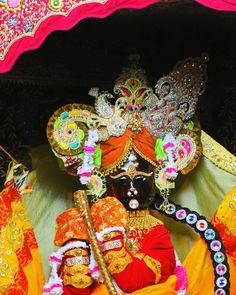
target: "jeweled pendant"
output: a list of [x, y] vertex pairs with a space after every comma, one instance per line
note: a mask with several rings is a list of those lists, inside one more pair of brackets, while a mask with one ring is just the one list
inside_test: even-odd
[[139, 205], [139, 204], [138, 200], [134, 199], [133, 199], [129, 201], [129, 207], [132, 209], [137, 209]]

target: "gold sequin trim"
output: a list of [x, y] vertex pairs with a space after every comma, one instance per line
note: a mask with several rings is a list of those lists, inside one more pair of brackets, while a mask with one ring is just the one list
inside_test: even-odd
[[123, 152], [121, 156], [113, 163], [107, 166], [102, 168], [101, 170], [105, 176], [106, 176], [116, 171], [116, 169], [122, 166], [128, 158], [131, 152], [133, 144], [132, 145], [132, 140], [130, 137], [130, 139], [126, 141], [126, 144]]
[[221, 145], [212, 138], [206, 133], [203, 130], [201, 134], [201, 138], [203, 149], [203, 155], [207, 158], [214, 164], [218, 167], [227, 172], [231, 174], [236, 175], [236, 157], [227, 150]]
[[147, 255], [143, 258], [143, 260], [146, 264], [156, 275], [155, 284], [156, 284], [160, 281], [161, 275], [161, 263], [157, 260]]
[[152, 166], [157, 167], [157, 163], [156, 163], [143, 154], [141, 151], [139, 151], [137, 147], [133, 144], [133, 148], [136, 153], [140, 155], [143, 159], [150, 163]]
[[64, 253], [66, 254], [63, 255], [74, 256], [88, 256], [88, 251], [83, 249], [77, 248], [70, 250]]

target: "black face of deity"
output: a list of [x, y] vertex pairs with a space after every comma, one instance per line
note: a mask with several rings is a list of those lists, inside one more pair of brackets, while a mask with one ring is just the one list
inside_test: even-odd
[[119, 199], [123, 204], [127, 210], [138, 210], [147, 208], [153, 202], [155, 198], [156, 192], [154, 181], [153, 166], [136, 154], [132, 153], [129, 159], [122, 168], [118, 170], [115, 174], [111, 175], [107, 180], [109, 188], [110, 193]]

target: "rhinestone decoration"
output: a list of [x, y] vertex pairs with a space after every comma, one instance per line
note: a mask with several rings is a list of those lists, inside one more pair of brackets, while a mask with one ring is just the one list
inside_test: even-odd
[[227, 268], [224, 264], [220, 264], [216, 266], [216, 270], [217, 274], [222, 276], [223, 275], [226, 273], [227, 269]]
[[225, 256], [222, 252], [218, 252], [214, 254], [214, 259], [217, 263], [221, 263], [225, 260]]
[[131, 209], [137, 209], [139, 205], [139, 204], [138, 200], [134, 199], [132, 199], [131, 201], [130, 199], [129, 206]]
[[197, 222], [196, 226], [199, 231], [205, 231], [207, 229], [208, 225], [206, 220], [202, 219], [201, 219]]
[[216, 281], [216, 285], [220, 288], [224, 288], [227, 284], [227, 279], [223, 277], [219, 277]]
[[213, 240], [215, 237], [215, 231], [212, 229], [207, 229], [204, 234], [205, 238], [208, 240]]
[[186, 216], [186, 211], [182, 209], [181, 209], [177, 211], [176, 214], [176, 218], [179, 220], [183, 220]]
[[222, 289], [220, 288], [219, 290], [218, 288], [214, 294], [217, 295], [226, 295], [226, 292]]
[[169, 215], [173, 214], [176, 210], [176, 208], [174, 204], [170, 204], [165, 208], [165, 212]]
[[218, 252], [221, 248], [221, 242], [217, 240], [215, 240], [211, 242], [210, 247], [213, 251]]
[[196, 214], [191, 213], [187, 215], [186, 220], [188, 224], [193, 224], [197, 221], [197, 217]]

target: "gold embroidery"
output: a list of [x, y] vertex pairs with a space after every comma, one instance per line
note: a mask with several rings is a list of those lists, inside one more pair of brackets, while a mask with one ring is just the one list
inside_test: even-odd
[[156, 278], [155, 283], [156, 284], [160, 281], [161, 275], [161, 265], [159, 261], [147, 255], [143, 258], [143, 260], [150, 269], [156, 274]]
[[88, 266], [87, 266], [80, 264], [74, 264], [76, 265], [69, 266], [65, 265], [64, 270], [65, 271], [63, 271], [65, 275], [71, 274], [69, 275], [75, 275], [79, 273], [84, 275], [88, 274]]
[[126, 240], [126, 246], [130, 252], [135, 253], [137, 253], [139, 250], [141, 246], [140, 243], [139, 243], [137, 238], [130, 238]]
[[152, 166], [157, 167], [157, 163], [156, 163], [143, 154], [140, 150], [139, 152], [139, 150], [133, 143], [133, 148], [136, 153], [137, 151], [137, 155], [138, 154], [144, 159], [152, 165]]
[[109, 174], [114, 172], [115, 171], [117, 167], [122, 166], [122, 165], [128, 158], [131, 152], [133, 144], [132, 141], [131, 137], [130, 139], [126, 141], [126, 144], [124, 150], [122, 154], [117, 160], [117, 161], [101, 169], [101, 170], [105, 176], [109, 175]]
[[104, 234], [103, 237], [102, 236], [104, 242], [109, 240], [115, 237], [120, 236], [121, 233], [119, 232], [109, 232], [111, 233]]
[[161, 221], [150, 214], [148, 209], [146, 209], [144, 210], [129, 211], [129, 215], [128, 226], [129, 230], [132, 230], [138, 228], [139, 230], [146, 229], [150, 229], [158, 225], [164, 224]]
[[64, 253], [66, 254], [63, 255], [74, 256], [88, 256], [88, 251], [84, 249], [79, 248], [75, 248], [75, 249], [70, 250]]
[[64, 285], [71, 285], [77, 288], [85, 288], [89, 286], [93, 283], [93, 278], [92, 280], [91, 276], [83, 274], [78, 274], [71, 276], [65, 275], [63, 279]]
[[236, 175], [236, 157], [228, 151], [206, 133], [202, 130], [201, 137], [202, 144], [203, 150], [203, 155], [216, 165], [218, 167], [225, 171], [234, 175]]
[[[108, 0], [85, 0], [78, 3], [76, 3], [72, 4], [70, 8], [66, 11], [65, 12], [59, 11], [48, 11], [48, 13], [43, 17], [36, 22], [34, 27], [32, 31], [30, 32], [23, 33], [23, 32], [17, 36], [16, 36], [11, 39], [10, 36], [14, 36], [14, 31], [6, 28], [4, 33], [5, 41], [9, 44], [1, 51], [0, 52], [0, 60], [4, 60], [4, 59], [10, 48], [15, 42], [25, 37], [33, 37], [36, 33], [40, 25], [47, 19], [52, 16], [62, 16], [67, 17], [71, 12], [72, 11], [78, 7], [84, 5], [84, 4], [93, 3], [105, 4]], [[21, 9], [17, 9], [20, 13], [24, 14], [21, 7]]]
[[132, 262], [132, 259], [130, 255], [126, 252], [125, 248], [123, 248], [119, 251], [110, 251], [104, 255], [104, 259], [105, 261], [108, 265], [108, 269], [111, 274], [119, 273], [123, 271], [127, 266], [129, 264]]
[[134, 165], [130, 165], [127, 172], [122, 172], [116, 175], [112, 176], [113, 175], [109, 176], [113, 179], [116, 179], [122, 176], [129, 176], [131, 180], [133, 180], [135, 176], [140, 175], [149, 177], [154, 173], [152, 172], [148, 173], [141, 171], [137, 171], [136, 167]]
[[156, 274], [156, 277], [155, 284], [158, 283], [161, 277], [161, 265], [159, 261], [149, 256], [144, 254], [145, 253], [138, 253], [134, 255], [137, 258], [144, 261], [147, 266]]

